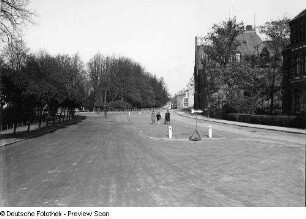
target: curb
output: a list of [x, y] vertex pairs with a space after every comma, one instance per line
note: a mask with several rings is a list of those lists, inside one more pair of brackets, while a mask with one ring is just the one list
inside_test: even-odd
[[[273, 131], [277, 131], [290, 133], [299, 134], [306, 134], [306, 131], [302, 130], [290, 130], [290, 128], [285, 128], [289, 130], [285, 130], [273, 128], [275, 126], [271, 126], [261, 127], [264, 125], [260, 126], [252, 126], [252, 124], [248, 123], [232, 123], [229, 121], [224, 122], [221, 120], [212, 120], [208, 118], [200, 118], [198, 117], [199, 120], [201, 120], [218, 123], [227, 125], [231, 125], [235, 126], [251, 128], [261, 129]], [[195, 119], [195, 118], [189, 115], [187, 115], [184, 113], [181, 114], [176, 111], [173, 111], [178, 115], [184, 117], [190, 118], [191, 119]], [[260, 124], [255, 124], [258, 125]], [[277, 125], [276, 127], [278, 127]], [[281, 128], [280, 126], [279, 128]]]

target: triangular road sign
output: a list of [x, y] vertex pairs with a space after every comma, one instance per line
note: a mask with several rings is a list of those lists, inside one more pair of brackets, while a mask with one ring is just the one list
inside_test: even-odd
[[195, 131], [189, 138], [189, 140], [196, 141], [202, 140], [201, 139], [201, 138], [197, 130], [195, 130]]

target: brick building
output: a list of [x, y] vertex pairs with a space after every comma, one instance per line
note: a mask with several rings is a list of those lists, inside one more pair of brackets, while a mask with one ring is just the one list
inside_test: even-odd
[[[208, 85], [209, 81], [209, 76], [205, 69], [205, 60], [208, 60], [209, 58], [204, 52], [205, 45], [203, 43], [203, 39], [196, 37], [195, 40], [195, 55], [194, 78], [195, 89], [194, 100], [194, 109], [201, 109], [205, 111], [209, 108], [211, 104], [208, 100], [209, 89]], [[236, 38], [240, 41], [241, 45], [236, 49], [238, 50], [235, 56], [231, 57], [230, 61], [240, 62], [244, 60], [245, 57], [256, 56], [262, 54], [262, 52], [266, 47], [264, 43], [256, 32], [255, 28], [252, 27], [252, 25], [247, 25], [244, 32]], [[220, 103], [222, 108], [222, 100], [225, 101], [226, 95], [222, 89], [220, 89], [219, 92], [222, 96]]]
[[288, 115], [294, 115], [298, 114], [302, 112], [306, 112], [306, 47], [306, 9], [289, 22], [290, 30], [290, 44], [283, 52], [283, 94], [282, 103], [283, 101], [282, 110], [283, 114]]

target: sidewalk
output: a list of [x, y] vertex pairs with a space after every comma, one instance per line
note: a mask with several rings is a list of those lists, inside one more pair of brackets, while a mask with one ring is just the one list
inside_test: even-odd
[[17, 130], [16, 134], [13, 133], [13, 129], [6, 130], [0, 133], [0, 148], [8, 145], [12, 144], [31, 138], [35, 137], [52, 132], [53, 132], [59, 129], [78, 122], [85, 118], [83, 117], [85, 116], [76, 116], [75, 118], [70, 120], [66, 120], [60, 123], [56, 123], [54, 124], [50, 123], [49, 126], [45, 126], [45, 122], [41, 124], [43, 125], [39, 129], [37, 124], [33, 125], [31, 125], [30, 130], [29, 132], [25, 131], [27, 130], [27, 126], [18, 127]]
[[[289, 133], [306, 134], [306, 130], [301, 129], [284, 127], [276, 126], [272, 126], [257, 124], [253, 124], [240, 122], [232, 121], [217, 119], [210, 118], [199, 115], [198, 114], [197, 119], [200, 120], [207, 121], [224, 124], [229, 125], [233, 125], [242, 127], [246, 127], [253, 128], [270, 130], [275, 131], [280, 131]], [[179, 111], [175, 110], [174, 112], [179, 115], [182, 116], [194, 119], [196, 118], [196, 116], [189, 113], [183, 111]]]

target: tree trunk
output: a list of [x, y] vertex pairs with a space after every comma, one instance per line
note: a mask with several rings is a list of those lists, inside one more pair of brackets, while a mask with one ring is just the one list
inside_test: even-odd
[[43, 111], [39, 110], [38, 115], [38, 128], [41, 128], [42, 118], [42, 112]]
[[[3, 121], [2, 120], [3, 119], [3, 115], [2, 114], [3, 114], [3, 107], [2, 107], [2, 104], [0, 103], [0, 124], [2, 124]], [[0, 84], [0, 89], [1, 89], [1, 84]], [[2, 94], [0, 93], [0, 95]], [[0, 82], [1, 83], [1, 82]]]
[[30, 130], [31, 122], [27, 122], [28, 128], [27, 127], [27, 132], [31, 131]]
[[106, 104], [106, 102], [107, 90], [105, 90], [104, 105]]
[[17, 124], [18, 123], [13, 123], [13, 133], [16, 134]]
[[121, 88], [121, 100], [123, 103], [124, 98], [123, 100], [123, 85]]
[[271, 85], [270, 94], [270, 101], [271, 99], [270, 108], [270, 113], [272, 116], [274, 109], [274, 90], [275, 78], [275, 74], [273, 71], [273, 80]]

